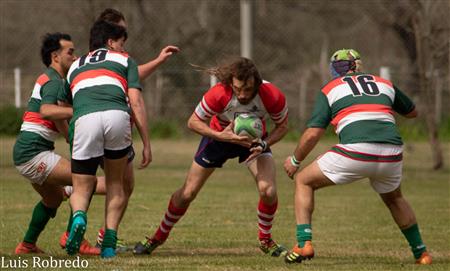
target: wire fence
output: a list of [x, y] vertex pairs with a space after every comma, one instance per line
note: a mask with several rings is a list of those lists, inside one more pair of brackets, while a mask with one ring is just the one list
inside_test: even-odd
[[[3, 41], [0, 46], [1, 63], [0, 68], [0, 105], [14, 104], [14, 68], [21, 68], [21, 105], [25, 106], [37, 77], [44, 69], [39, 56], [41, 37], [48, 32], [66, 32], [71, 34], [77, 48], [77, 54], [82, 55], [87, 51], [89, 29], [98, 14], [108, 6], [122, 11], [127, 20], [129, 36], [126, 47], [138, 63], [143, 63], [157, 56], [164, 45], [173, 44], [179, 46], [182, 52], [172, 57], [147, 79], [143, 81], [145, 98], [151, 120], [160, 119], [171, 119], [182, 122], [186, 121], [203, 94], [209, 88], [210, 77], [194, 70], [189, 63], [208, 67], [213, 66], [224, 56], [240, 55], [240, 1], [175, 0], [163, 1], [117, 0], [108, 1], [70, 0], [15, 1], [4, 0], [0, 2], [1, 10], [0, 36]], [[343, 48], [354, 48], [361, 52], [365, 70], [378, 75], [381, 67], [389, 67], [391, 80], [414, 99], [420, 107], [434, 107], [435, 118], [440, 122], [449, 120], [448, 106], [450, 102], [448, 48], [444, 48], [442, 57], [445, 61], [435, 68], [428, 78], [433, 81], [433, 104], [426, 104], [421, 99], [423, 89], [419, 86], [415, 57], [411, 54], [414, 50], [392, 26], [410, 16], [410, 1], [399, 1], [395, 7], [404, 7], [397, 10], [396, 18], [376, 19], [370, 14], [395, 8], [390, 1], [327, 1], [323, 0], [309, 1], [259, 1], [252, 1], [253, 57], [264, 79], [276, 84], [287, 96], [290, 112], [290, 118], [295, 125], [302, 125], [311, 112], [316, 93], [330, 78], [328, 70], [328, 58], [335, 50]], [[440, 30], [450, 36], [448, 25]]]

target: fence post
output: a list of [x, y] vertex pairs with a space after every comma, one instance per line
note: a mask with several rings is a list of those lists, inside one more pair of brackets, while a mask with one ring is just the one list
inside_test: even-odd
[[380, 77], [385, 78], [383, 79], [391, 80], [390, 68], [385, 66], [381, 66], [380, 69]]
[[252, 59], [252, 52], [253, 46], [252, 42], [253, 37], [252, 20], [252, 5], [251, 0], [240, 0], [240, 21], [241, 27], [240, 32], [241, 30], [241, 56]]
[[17, 67], [14, 70], [14, 81], [15, 99], [15, 106], [16, 108], [20, 108], [21, 106], [21, 69]]
[[218, 83], [218, 80], [216, 76], [212, 75], [210, 75], [210, 87], [212, 87]]

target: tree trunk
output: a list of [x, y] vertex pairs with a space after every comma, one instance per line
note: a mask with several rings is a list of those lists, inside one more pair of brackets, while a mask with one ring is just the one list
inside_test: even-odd
[[419, 14], [419, 10], [414, 17], [412, 23], [415, 35], [417, 56], [417, 64], [419, 73], [420, 91], [421, 100], [424, 104], [424, 112], [426, 124], [428, 132], [429, 141], [432, 153], [433, 165], [433, 169], [437, 170], [442, 168], [444, 164], [443, 153], [438, 134], [438, 126], [435, 117], [435, 112], [433, 89], [431, 85], [432, 81], [431, 81], [433, 73], [432, 59], [429, 53], [431, 50], [428, 39], [430, 38], [430, 34], [428, 22], [422, 18], [423, 14]]

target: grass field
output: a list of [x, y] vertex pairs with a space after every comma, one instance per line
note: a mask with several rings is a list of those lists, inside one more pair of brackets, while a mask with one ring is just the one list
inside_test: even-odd
[[[298, 265], [288, 266], [280, 259], [265, 256], [258, 250], [256, 209], [258, 197], [254, 183], [246, 169], [235, 161], [229, 161], [224, 168], [215, 172], [191, 206], [186, 215], [175, 227], [168, 241], [151, 256], [136, 257], [129, 253], [121, 254], [113, 261], [103, 261], [96, 257], [87, 257], [89, 269], [108, 270], [337, 270], [450, 270], [450, 209], [449, 184], [450, 142], [445, 144], [447, 168], [439, 172], [431, 171], [430, 155], [427, 144], [418, 142], [406, 146], [403, 191], [415, 210], [425, 242], [434, 257], [433, 266], [415, 266], [408, 245], [379, 198], [373, 191], [366, 180], [351, 185], [327, 188], [316, 193], [316, 206], [313, 223], [316, 258]], [[125, 217], [118, 235], [130, 245], [153, 233], [165, 211], [171, 193], [182, 184], [198, 142], [196, 139], [174, 141], [159, 140], [152, 142], [154, 161], [146, 170], [136, 170], [136, 186]], [[30, 185], [16, 171], [11, 162], [11, 150], [15, 139], [2, 137], [0, 155], [1, 178], [0, 185], [0, 255], [8, 259], [18, 259], [12, 254], [16, 245], [23, 237], [33, 208], [39, 198]], [[282, 142], [273, 148], [278, 170], [279, 208], [273, 230], [274, 238], [289, 247], [295, 244], [295, 223], [293, 209], [293, 182], [281, 171], [284, 158], [291, 153], [296, 143]], [[59, 209], [57, 217], [50, 222], [37, 243], [48, 253], [57, 258], [66, 258], [65, 251], [59, 248], [58, 241], [60, 234], [65, 230], [68, 214], [68, 205], [66, 201]], [[89, 214], [87, 238], [94, 242], [96, 233], [103, 220], [103, 197], [94, 197]], [[329, 141], [320, 144], [309, 161], [334, 143]], [[58, 140], [57, 147], [67, 157], [67, 148], [64, 142]]]

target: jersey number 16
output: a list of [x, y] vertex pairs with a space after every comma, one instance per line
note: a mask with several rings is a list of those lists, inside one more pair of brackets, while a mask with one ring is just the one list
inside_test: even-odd
[[[367, 75], [360, 75], [362, 76], [357, 76], [356, 79], [360, 85], [364, 93], [364, 94], [372, 96], [377, 96], [381, 93], [380, 92], [373, 76]], [[346, 82], [350, 87], [353, 93], [353, 96], [362, 96], [362, 94], [360, 90], [357, 86], [352, 77], [345, 77], [341, 79]]]

